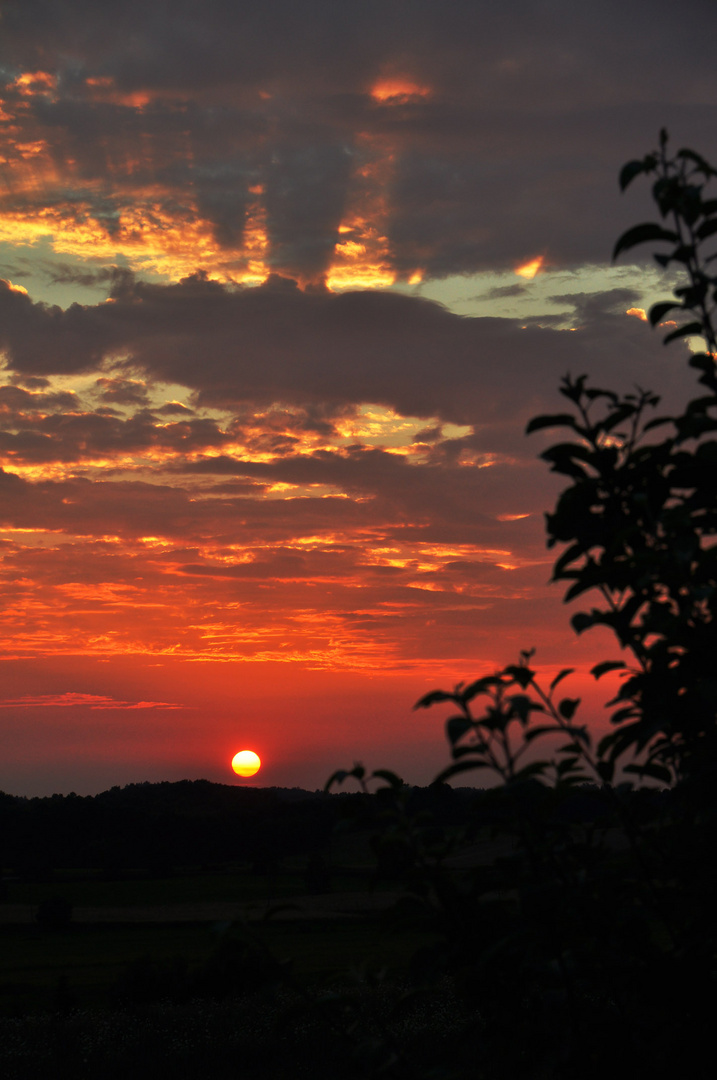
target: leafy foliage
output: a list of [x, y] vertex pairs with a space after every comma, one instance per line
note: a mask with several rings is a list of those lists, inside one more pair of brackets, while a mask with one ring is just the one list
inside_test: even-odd
[[619, 706], [612, 719], [617, 728], [599, 747], [613, 765], [623, 753], [644, 754], [644, 773], [667, 781], [715, 762], [717, 694], [717, 550], [712, 539], [717, 531], [717, 396], [715, 312], [717, 301], [717, 276], [707, 269], [717, 256], [704, 252], [704, 243], [717, 233], [717, 200], [704, 198], [704, 188], [717, 172], [695, 152], [681, 149], [672, 159], [667, 156], [667, 135], [662, 131], [659, 152], [625, 165], [620, 176], [623, 189], [641, 173], [654, 174], [653, 196], [661, 214], [674, 228], [651, 222], [629, 230], [616, 242], [615, 255], [652, 240], [667, 242], [669, 251], [654, 255], [660, 266], [676, 263], [685, 269], [688, 283], [675, 288], [675, 300], [652, 306], [649, 320], [656, 326], [670, 312], [682, 321], [664, 340], [698, 335], [707, 349], [693, 353], [689, 363], [700, 371], [699, 382], [709, 391], [692, 400], [680, 416], [648, 418], [660, 399], [642, 388], [626, 395], [587, 386], [586, 376], [565, 378], [560, 392], [572, 403], [576, 412], [555, 417], [537, 417], [527, 429], [566, 426], [576, 439], [553, 446], [542, 455], [554, 470], [572, 481], [547, 519], [548, 543], [568, 545], [555, 563], [553, 579], [570, 582], [565, 600], [596, 592], [603, 604], [571, 619], [578, 634], [595, 625], [607, 625], [633, 660], [614, 703]]

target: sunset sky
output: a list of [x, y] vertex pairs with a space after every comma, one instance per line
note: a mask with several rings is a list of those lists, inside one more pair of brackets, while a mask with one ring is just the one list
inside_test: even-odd
[[717, 123], [715, 0], [600, 1], [374, 0], [127, 0], [116, 7], [91, 0], [0, 1], [0, 489], [1, 595], [0, 788], [14, 794], [93, 793], [117, 783], [202, 777], [233, 784], [230, 760], [238, 749], [253, 748], [265, 764], [253, 783], [320, 788], [331, 771], [360, 760], [425, 784], [446, 762], [440, 712], [410, 712], [419, 695], [512, 662], [533, 645], [540, 668], [577, 667], [571, 691], [587, 695], [583, 718], [604, 725], [603, 699], [585, 672], [618, 651], [606, 637], [574, 638], [545, 546], [543, 514], [561, 487], [536, 457], [552, 436], [523, 435], [533, 414], [561, 409], [557, 386], [567, 370], [619, 389], [648, 385], [674, 402], [686, 380], [682, 345], [665, 348], [639, 315], [670, 286], [649, 263], [609, 265], [613, 242], [624, 228], [653, 216], [645, 184], [620, 197], [616, 176], [623, 162], [654, 149], [660, 128], [715, 159]]

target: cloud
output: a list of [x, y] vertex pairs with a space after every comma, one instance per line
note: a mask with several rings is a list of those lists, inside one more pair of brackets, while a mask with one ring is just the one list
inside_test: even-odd
[[[675, 386], [674, 359], [668, 360], [650, 329], [623, 315], [637, 295], [625, 289], [590, 298], [562, 298], [574, 305], [579, 331], [571, 333], [509, 319], [460, 317], [432, 301], [396, 293], [303, 291], [286, 279], [271, 279], [259, 288], [231, 288], [197, 276], [166, 286], [137, 282], [123, 288], [112, 303], [70, 307], [67, 311], [32, 302], [29, 297], [0, 287], [0, 338], [15, 372], [33, 376], [99, 370], [114, 357], [123, 356], [144, 378], [189, 387], [201, 404], [237, 408], [243, 403], [285, 402], [293, 407], [341, 409], [364, 402], [388, 405], [403, 416], [436, 417], [459, 424], [515, 423], [543, 402], [566, 372], [596, 371], [620, 385], [628, 355], [634, 379], [659, 389]], [[144, 430], [145, 420], [140, 413], [133, 422], [136, 431]], [[192, 425], [182, 429], [191, 439]]]
[[519, 283], [517, 283], [507, 286], [495, 287], [477, 297], [477, 299], [495, 299], [510, 298], [527, 294], [529, 291], [527, 286]]
[[122, 405], [136, 405], [145, 406], [149, 404], [149, 395], [146, 385], [140, 381], [122, 378], [114, 378], [102, 377], [96, 381], [96, 385], [100, 392], [99, 396], [104, 402]]
[[34, 269], [45, 275], [54, 284], [68, 284], [86, 286], [91, 286], [99, 284], [113, 284], [121, 280], [127, 275], [127, 271], [123, 268], [113, 266], [109, 267], [90, 268], [86, 266], [82, 267], [61, 261], [53, 261], [47, 260], [43, 262], [34, 262]]
[[[136, 267], [149, 266], [180, 278], [199, 266], [238, 280], [260, 280], [272, 271], [316, 281], [342, 261], [334, 245], [348, 238], [373, 275], [435, 276], [514, 266], [543, 253], [554, 266], [606, 261], [612, 238], [646, 206], [640, 194], [618, 200], [614, 175], [624, 160], [648, 151], [665, 124], [680, 143], [708, 145], [714, 128], [717, 78], [708, 57], [694, 50], [693, 26], [697, 21], [706, 35], [717, 28], [717, 13], [693, 0], [677, 20], [666, 0], [653, 2], [649, 21], [640, 2], [605, 2], [595, 9], [560, 0], [547, 10], [536, 0], [519, 0], [503, 11], [487, 1], [456, 0], [446, 14], [430, 1], [339, 6], [326, 0], [274, 0], [259, 7], [193, 0], [166, 19], [163, 6], [152, 2], [102, 10], [81, 0], [59, 4], [31, 0], [6, 7], [3, 20], [5, 69], [3, 108], [12, 121], [7, 151], [4, 229], [28, 242], [54, 230], [59, 253], [87, 253], [113, 264], [118, 251]], [[411, 92], [383, 93], [381, 87], [408, 87]]]
[[131, 710], [142, 709], [182, 709], [182, 705], [151, 701], [124, 701], [103, 695], [72, 692], [68, 692], [60, 694], [28, 695], [13, 699], [0, 700], [0, 708], [18, 708], [56, 707], [86, 708], [94, 710], [115, 709]]

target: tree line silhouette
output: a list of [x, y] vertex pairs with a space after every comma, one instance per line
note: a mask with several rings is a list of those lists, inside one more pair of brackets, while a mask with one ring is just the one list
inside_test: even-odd
[[1, 864], [32, 880], [47, 879], [56, 868], [100, 868], [111, 874], [134, 868], [160, 873], [179, 867], [222, 865], [229, 862], [262, 864], [325, 845], [336, 817], [331, 800], [320, 794], [288, 789], [240, 788], [202, 780], [171, 783], [142, 783], [113, 788], [95, 796], [60, 795], [30, 799], [0, 795]]

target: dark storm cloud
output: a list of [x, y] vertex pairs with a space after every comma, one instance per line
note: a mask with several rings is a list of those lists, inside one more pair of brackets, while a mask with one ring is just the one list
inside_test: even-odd
[[[45, 139], [61, 180], [45, 185], [41, 202], [88, 207], [111, 236], [122, 208], [134, 205], [148, 185], [162, 211], [207, 218], [221, 247], [230, 250], [241, 242], [252, 187], [264, 185], [271, 266], [304, 277], [318, 276], [326, 267], [358, 167], [389, 162], [385, 229], [394, 265], [402, 273], [421, 265], [434, 276], [508, 265], [542, 252], [557, 265], [606, 260], [613, 238], [644, 206], [639, 197], [621, 205], [615, 195], [615, 174], [624, 159], [649, 151], [662, 124], [673, 131], [676, 140], [709, 151], [717, 118], [717, 76], [708, 50], [694, 47], [696, 40], [712, 40], [717, 30], [717, 8], [708, 0], [686, 0], [677, 15], [668, 0], [607, 0], [599, 5], [518, 0], [508, 5], [462, 0], [439, 6], [432, 0], [373, 0], [351, 5], [329, 0], [273, 0], [261, 5], [192, 0], [179, 6], [155, 2], [102, 6], [88, 1], [20, 0], [4, 5], [2, 61], [9, 107], [21, 101], [19, 142]], [[431, 92], [382, 104], [371, 99], [369, 89], [381, 77], [407, 77]], [[12, 79], [23, 70], [56, 73], [56, 86], [24, 98]], [[10, 184], [3, 205], [19, 207], [35, 196]]]
[[[131, 0], [113, 9], [98, 9], [93, 0], [18, 0], [3, 4], [8, 61], [37, 66], [51, 51], [74, 59], [93, 63], [120, 79], [124, 89], [146, 86], [170, 91], [187, 87], [219, 93], [225, 86], [269, 86], [282, 76], [305, 83], [312, 92], [328, 83], [346, 89], [369, 67], [418, 56], [432, 75], [442, 73], [447, 86], [462, 86], [467, 79], [475, 90], [486, 90], [499, 78], [502, 95], [511, 105], [520, 93], [511, 73], [522, 69], [530, 86], [541, 85], [551, 103], [560, 101], [571, 86], [582, 99], [597, 78], [606, 99], [619, 100], [623, 83], [644, 80], [637, 91], [648, 100], [669, 75], [664, 64], [642, 69], [658, 41], [670, 41], [669, 57], [679, 70], [694, 51], [695, 26], [710, 18], [709, 0], [687, 0], [678, 19], [665, 0], [614, 2], [578, 11], [566, 0], [547, 3], [530, 0], [513, 0], [510, 7], [456, 0], [438, 9], [433, 0], [366, 0], [360, 5], [337, 4], [334, 0], [270, 0], [262, 5], [237, 4], [230, 0], [189, 0], [181, 5]], [[701, 72], [692, 67], [684, 93], [700, 83]], [[475, 64], [468, 70], [463, 64], [469, 57]], [[68, 64], [68, 80], [74, 69]]]
[[574, 332], [505, 319], [459, 317], [435, 302], [394, 293], [364, 292], [333, 294], [326, 291], [301, 291], [291, 281], [271, 279], [259, 288], [230, 289], [197, 276], [168, 287], [135, 283], [117, 291], [113, 302], [88, 307], [75, 304], [66, 311], [40, 304], [0, 283], [0, 340], [15, 371], [26, 374], [81, 372], [100, 367], [104, 360], [121, 355], [151, 379], [184, 385], [196, 392], [199, 401], [229, 409], [247, 403], [285, 402], [309, 409], [316, 430], [330, 422], [330, 413], [363, 403], [386, 404], [405, 416], [434, 417], [461, 424], [514, 425], [553, 399], [562, 375], [588, 373], [621, 387], [628, 362], [632, 381], [671, 393], [683, 374], [673, 352], [665, 353], [657, 333], [624, 312], [637, 298], [630, 290], [615, 290], [589, 298], [569, 298], [578, 307]]
[[71, 409], [78, 404], [69, 394], [33, 395], [18, 401], [16, 388], [0, 387], [0, 406], [3, 428], [0, 432], [0, 450], [10, 461], [33, 464], [60, 462], [81, 464], [88, 459], [143, 453], [159, 452], [186, 453], [222, 447], [231, 437], [212, 420], [203, 418], [158, 424], [149, 410], [143, 409], [126, 418], [110, 409], [103, 409], [92, 412], [34, 411], [64, 403]]
[[489, 290], [487, 292], [476, 297], [473, 299], [497, 299], [510, 298], [527, 294], [529, 290], [527, 286], [517, 283], [508, 286], [496, 287]]
[[34, 264], [34, 269], [38, 271], [53, 284], [75, 284], [87, 287], [99, 284], [113, 284], [127, 273], [120, 267], [104, 267], [93, 269], [61, 262], [52, 262], [48, 260]]
[[142, 383], [136, 380], [102, 377], [96, 381], [100, 399], [105, 402], [121, 405], [132, 405], [147, 406], [149, 399], [147, 387]]
[[119, 335], [108, 324], [107, 317], [101, 307], [84, 307], [75, 303], [67, 310], [43, 304], [34, 304], [27, 294], [12, 289], [6, 281], [0, 279], [0, 348], [5, 348], [20, 361], [16, 364], [18, 373], [43, 376], [51, 372], [88, 370], [98, 366]]
[[28, 413], [34, 413], [40, 411], [63, 412], [72, 411], [78, 408], [78, 397], [72, 391], [43, 393], [32, 393], [17, 385], [0, 386], [0, 411], [4, 414], [3, 419], [6, 423], [20, 416], [26, 417]]

